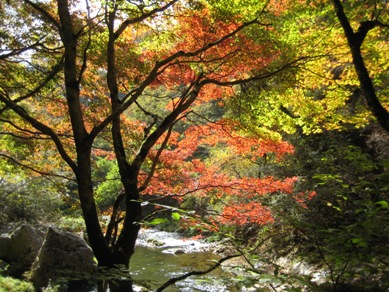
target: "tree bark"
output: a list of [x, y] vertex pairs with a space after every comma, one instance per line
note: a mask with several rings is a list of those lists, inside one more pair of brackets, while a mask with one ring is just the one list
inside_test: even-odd
[[90, 155], [90, 151], [86, 151], [83, 153], [78, 153], [78, 168], [77, 179], [79, 198], [88, 237], [89, 243], [93, 251], [100, 266], [113, 266], [111, 252], [102, 232], [98, 218], [97, 210], [94, 198], [94, 194], [92, 184], [91, 167], [90, 162], [91, 160]]

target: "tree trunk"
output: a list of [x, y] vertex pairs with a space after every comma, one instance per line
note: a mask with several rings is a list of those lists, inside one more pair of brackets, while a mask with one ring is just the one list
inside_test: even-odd
[[362, 43], [368, 32], [376, 26], [376, 22], [372, 21], [359, 23], [361, 24], [356, 34], [353, 30], [344, 11], [343, 7], [340, 0], [333, 0], [334, 9], [341, 25], [345, 33], [352, 56], [355, 69], [368, 106], [380, 125], [389, 133], [389, 112], [383, 107], [378, 98], [368, 71], [365, 65], [361, 50]]
[[[134, 168], [129, 165], [123, 143], [123, 138], [121, 132], [121, 121], [119, 115], [113, 119], [111, 131], [114, 149], [121, 179], [125, 193], [125, 202], [126, 210], [122, 229], [119, 236], [112, 249], [112, 260], [117, 264], [121, 264], [128, 268], [130, 259], [134, 251], [136, 241], [140, 227], [139, 223], [141, 219], [141, 208], [137, 177], [139, 172], [139, 168]], [[115, 25], [116, 7], [108, 13], [108, 19], [109, 39], [107, 45], [107, 81], [110, 93], [112, 113], [116, 112], [121, 106], [119, 98], [119, 90], [117, 80], [115, 53], [115, 34], [114, 29]]]
[[78, 74], [77, 57], [77, 38], [74, 32], [73, 24], [69, 9], [69, 5], [68, 0], [57, 0], [58, 6], [58, 11], [61, 23], [61, 36], [65, 50], [65, 58], [64, 71], [66, 94], [67, 103], [73, 132], [77, 156], [77, 166], [73, 169], [76, 176], [78, 187], [78, 193], [88, 236], [89, 243], [100, 265], [107, 266], [112, 266], [112, 259], [108, 245], [105, 240], [99, 222], [94, 197], [91, 170], [91, 154], [92, 142], [86, 130], [83, 117], [83, 113], [80, 102], [80, 83]]
[[112, 266], [113, 263], [111, 253], [100, 226], [94, 196], [92, 185], [90, 158], [90, 150], [86, 153], [78, 153], [78, 169], [77, 178], [79, 197], [87, 232], [89, 243], [100, 266]]

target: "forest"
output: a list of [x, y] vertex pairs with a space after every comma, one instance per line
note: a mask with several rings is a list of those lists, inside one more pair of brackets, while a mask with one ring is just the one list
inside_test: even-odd
[[[204, 275], [234, 257], [244, 258], [244, 263], [237, 266], [245, 271], [228, 291], [389, 291], [389, 2], [385, 0], [22, 0], [0, 0], [0, 229], [2, 234], [10, 226], [27, 223], [41, 230], [53, 227], [82, 235], [92, 252], [96, 266], [104, 276], [98, 290], [122, 291], [161, 291], [192, 275]], [[137, 251], [137, 242], [142, 230], [175, 231], [186, 237], [220, 244], [228, 251], [202, 271], [192, 271], [171, 279], [158, 288], [144, 285], [136, 290], [128, 270]], [[0, 253], [0, 291], [68, 291], [53, 279], [46, 288], [32, 285], [27, 270], [14, 274]], [[321, 272], [322, 282], [315, 282], [312, 275], [302, 275], [280, 265], [280, 258], [287, 258], [290, 266], [302, 262]]]

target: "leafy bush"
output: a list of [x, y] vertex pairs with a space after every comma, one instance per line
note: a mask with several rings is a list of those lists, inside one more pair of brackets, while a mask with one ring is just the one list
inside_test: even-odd
[[96, 165], [93, 174], [94, 179], [100, 183], [96, 186], [96, 201], [100, 209], [104, 210], [113, 205], [116, 198], [119, 193], [122, 186], [119, 177], [119, 170], [116, 162], [103, 158], [97, 158]]
[[0, 183], [0, 210], [2, 214], [1, 220], [6, 221], [18, 221], [22, 220], [31, 221], [41, 221], [47, 219], [53, 220], [57, 216], [62, 204], [62, 195], [54, 188], [52, 183], [42, 177], [29, 178], [5, 176]]
[[19, 292], [34, 292], [35, 290], [32, 284], [32, 283], [27, 282], [9, 277], [4, 277], [0, 275], [0, 291]]
[[278, 196], [278, 200], [269, 203], [273, 210], [277, 212], [279, 221], [277, 226], [281, 225], [285, 231], [290, 230], [288, 235], [279, 240], [278, 246], [292, 246], [297, 254], [304, 257], [304, 259], [313, 263], [320, 263], [328, 272], [328, 279], [332, 286], [332, 291], [354, 291], [363, 287], [364, 291], [385, 291], [389, 286], [389, 280], [384, 276], [388, 273], [389, 247], [389, 201], [387, 163], [384, 159], [378, 159], [368, 148], [361, 137], [357, 132], [351, 132], [335, 133], [331, 132], [309, 137], [299, 143], [297, 160], [295, 169], [301, 176], [301, 181], [298, 188], [316, 190], [317, 196], [306, 202], [307, 208], [291, 204], [290, 198]]
[[59, 227], [71, 232], [82, 232], [86, 230], [84, 219], [81, 217], [61, 217], [59, 220], [58, 225]]

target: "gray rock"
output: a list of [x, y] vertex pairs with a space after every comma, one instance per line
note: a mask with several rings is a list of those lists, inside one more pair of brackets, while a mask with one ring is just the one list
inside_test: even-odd
[[10, 245], [11, 238], [9, 234], [1, 234], [0, 237], [0, 259], [5, 260], [9, 259], [8, 258], [7, 256], [8, 254], [8, 249]]
[[59, 278], [70, 273], [74, 275], [91, 272], [95, 265], [93, 258], [93, 253], [91, 249], [83, 239], [69, 232], [56, 230], [52, 228], [49, 228], [41, 249], [31, 268], [31, 280], [36, 288], [46, 287], [50, 280], [55, 282]]
[[4, 234], [0, 236], [0, 258], [9, 263], [10, 265], [7, 271], [9, 275], [19, 276], [28, 270], [38, 254], [42, 244], [44, 236], [44, 233], [28, 224], [23, 224], [18, 227], [10, 234]]

